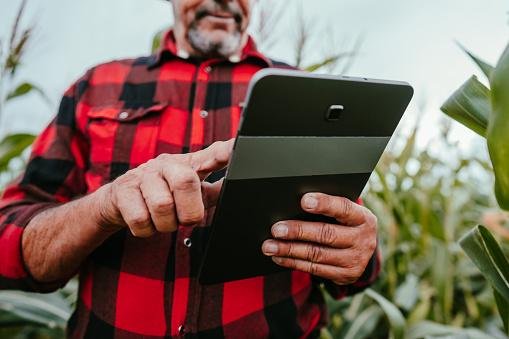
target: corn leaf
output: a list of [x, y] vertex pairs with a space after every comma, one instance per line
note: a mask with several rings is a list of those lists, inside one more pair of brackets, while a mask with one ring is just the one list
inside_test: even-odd
[[164, 31], [158, 31], [154, 36], [152, 42], [151, 51], [152, 53], [156, 53], [159, 49], [161, 46], [162, 41], [163, 37]]
[[8, 70], [11, 76], [14, 76], [18, 67], [21, 65], [21, 61], [28, 41], [29, 41], [31, 34], [31, 28], [30, 28], [23, 31], [22, 35], [16, 45], [11, 48], [10, 53], [5, 63], [5, 69]]
[[452, 94], [442, 106], [441, 110], [453, 119], [461, 123], [473, 131], [485, 138], [491, 109], [490, 94], [490, 90], [479, 81], [476, 76], [472, 76], [457, 90]]
[[[0, 310], [0, 329], [8, 327], [13, 327], [22, 326], [26, 325], [26, 320], [23, 319], [19, 317], [11, 312]], [[1, 333], [0, 336], [1, 338]]]
[[26, 82], [21, 84], [12, 91], [7, 95], [6, 101], [25, 95], [29, 93], [36, 88], [35, 87], [35, 86], [29, 83]]
[[43, 294], [32, 294], [15, 291], [2, 291], [0, 294], [0, 310], [7, 311], [16, 316], [29, 322], [44, 325], [50, 328], [65, 328], [68, 320], [71, 314], [71, 310], [68, 304], [57, 294], [41, 295]]
[[505, 301], [509, 302], [509, 263], [497, 242], [488, 230], [483, 226], [479, 225], [462, 237], [459, 242], [462, 248], [495, 289]]
[[24, 82], [19, 85], [6, 96], [5, 102], [7, 102], [13, 99], [21, 97], [30, 93], [33, 92], [37, 93], [45, 102], [47, 104], [52, 107], [52, 103], [50, 99], [44, 92], [41, 88], [33, 84], [26, 82]]
[[391, 330], [392, 338], [397, 339], [403, 339], [405, 334], [406, 321], [400, 310], [395, 305], [378, 293], [371, 289], [366, 289], [366, 295], [375, 300], [384, 312], [391, 326]]
[[358, 314], [355, 318], [348, 330], [342, 339], [358, 339], [369, 338], [372, 334], [378, 322], [383, 314], [382, 310], [376, 305], [373, 305], [363, 310], [360, 314]]
[[419, 293], [420, 291], [420, 301], [408, 315], [407, 317], [407, 321], [409, 325], [417, 324], [426, 319], [430, 311], [432, 304], [432, 298], [435, 290], [428, 286], [420, 286]]
[[324, 67], [335, 63], [339, 61], [340, 59], [353, 56], [355, 54], [352, 52], [344, 52], [346, 53], [341, 53], [327, 58], [317, 63], [308, 66], [303, 69], [308, 72], [314, 72]]
[[497, 290], [494, 290], [494, 294], [496, 303], [501, 316], [504, 328], [507, 335], [509, 336], [509, 301], [505, 300], [500, 294]]
[[500, 207], [509, 211], [509, 143], [507, 137], [507, 132], [509, 128], [509, 44], [499, 60], [490, 80], [492, 92], [491, 96], [492, 110], [487, 135], [488, 148], [493, 165], [495, 176], [495, 193]]
[[463, 45], [458, 42], [458, 46], [466, 53], [479, 68], [484, 74], [489, 80], [495, 67], [489, 64], [478, 57], [466, 49]]
[[406, 336], [407, 339], [437, 338], [439, 337], [442, 338], [453, 338], [476, 339], [492, 339], [493, 337], [484, 333], [477, 329], [469, 328], [463, 329], [432, 322], [430, 321], [424, 321], [417, 324], [409, 329]]
[[9, 163], [12, 159], [17, 157], [21, 155], [24, 150], [31, 145], [35, 138], [35, 136], [30, 134], [25, 134], [13, 134], [6, 137], [0, 142], [0, 171], [6, 170]]
[[419, 281], [417, 276], [411, 273], [406, 276], [405, 281], [400, 285], [396, 291], [395, 301], [396, 305], [397, 305], [406, 311], [410, 311], [413, 309], [419, 298]]
[[451, 321], [448, 317], [451, 313], [454, 295], [454, 291], [452, 290], [454, 286], [453, 282], [454, 278], [454, 267], [451, 261], [450, 254], [447, 248], [443, 243], [437, 241], [433, 243], [434, 258], [441, 264], [432, 266], [432, 274], [434, 286], [436, 293], [436, 297], [437, 301], [440, 306], [435, 310], [437, 318], [446, 323]]

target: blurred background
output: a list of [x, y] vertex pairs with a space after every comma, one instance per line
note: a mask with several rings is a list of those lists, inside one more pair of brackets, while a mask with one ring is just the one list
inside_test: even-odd
[[[330, 325], [322, 333], [323, 338], [446, 338], [506, 338], [489, 284], [459, 247], [457, 241], [467, 230], [482, 222], [493, 232], [506, 251], [508, 241], [507, 214], [499, 210], [493, 195], [493, 175], [484, 139], [442, 114], [439, 106], [472, 74], [477, 74], [482, 82], [486, 80], [461, 46], [490, 63], [495, 63], [507, 44], [509, 35], [508, 14], [509, 2], [500, 0], [439, 0], [419, 1], [397, 0], [319, 0], [309, 1], [257, 0], [251, 30], [261, 50], [273, 58], [316, 72], [408, 81], [415, 88], [415, 96], [394, 139], [363, 194], [366, 204], [379, 216], [381, 244], [384, 260], [383, 273], [375, 287], [367, 292], [339, 302], [327, 298], [330, 310]], [[23, 47], [23, 55], [14, 76], [2, 78], [1, 86], [17, 89], [25, 82], [31, 85], [0, 106], [0, 138], [38, 133], [54, 115], [61, 95], [67, 87], [90, 67], [105, 61], [149, 54], [159, 33], [173, 23], [170, 3], [158, 0], [94, 0], [80, 1], [54, 0], [48, 1], [30, 0], [17, 26], [20, 31], [31, 27], [29, 40]], [[75, 298], [75, 281], [63, 291], [46, 297], [13, 292], [0, 292], [0, 337], [61, 337]], [[30, 138], [0, 142], [0, 167], [2, 184], [16, 175], [22, 167]], [[5, 55], [22, 0], [4, 1], [0, 15], [0, 37]], [[19, 145], [15, 152], [5, 147], [13, 144]]]
[[[454, 42], [459, 42], [488, 61], [495, 62], [505, 46], [509, 33], [507, 0], [435, 0], [423, 1], [389, 0], [384, 1], [370, 0], [327, 0], [303, 1], [261, 0], [259, 7], [270, 13], [268, 36], [260, 45], [261, 49], [272, 57], [294, 64], [301, 17], [305, 21], [309, 41], [306, 47], [304, 65], [320, 61], [324, 55], [355, 50], [356, 54], [348, 68], [343, 64], [322, 71], [367, 77], [408, 81], [415, 87], [416, 93], [410, 112], [423, 116], [423, 123], [429, 134], [436, 130], [436, 123], [439, 115], [436, 109], [456, 87], [464, 81], [465, 75], [478, 71]], [[173, 22], [170, 4], [161, 0], [97, 0], [77, 1], [55, 0], [47, 1], [31, 0], [22, 21], [24, 25], [36, 25], [23, 67], [19, 71], [19, 78], [28, 78], [45, 89], [54, 106], [45, 105], [35, 94], [6, 107], [5, 120], [1, 127], [5, 131], [39, 131], [54, 113], [54, 107], [63, 91], [89, 67], [108, 60], [149, 54], [154, 34]], [[21, 1], [3, 1], [0, 24], [0, 36], [7, 36]], [[456, 139], [463, 139], [465, 134], [461, 130], [453, 132]], [[252, 31], [258, 31], [255, 14]]]

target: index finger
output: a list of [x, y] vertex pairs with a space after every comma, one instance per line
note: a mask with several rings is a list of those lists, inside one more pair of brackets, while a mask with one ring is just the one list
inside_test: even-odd
[[228, 165], [234, 144], [234, 138], [227, 141], [219, 141], [215, 142], [211, 145], [203, 150], [192, 153], [186, 154], [187, 160], [191, 166], [197, 173], [201, 180], [203, 180], [211, 173], [223, 169]]
[[323, 215], [334, 218], [344, 225], [353, 226], [363, 224], [366, 218], [365, 213], [365, 208], [344, 197], [333, 196], [321, 193], [306, 193], [301, 200], [301, 205], [304, 210], [309, 213]]

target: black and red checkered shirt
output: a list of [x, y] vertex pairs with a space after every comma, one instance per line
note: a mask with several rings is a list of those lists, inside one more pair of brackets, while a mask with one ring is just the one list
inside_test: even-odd
[[[235, 136], [248, 83], [257, 70], [269, 67], [290, 67], [259, 54], [250, 38], [238, 62], [215, 59], [199, 60], [178, 57], [173, 35], [169, 30], [159, 53], [152, 56], [106, 63], [91, 69], [65, 93], [57, 115], [34, 143], [31, 156], [24, 174], [6, 189], [0, 204], [0, 287], [33, 291], [46, 291], [49, 287], [34, 280], [24, 265], [21, 253], [21, 238], [24, 227], [36, 213], [94, 191], [127, 171], [163, 153], [179, 153], [197, 151], [217, 140], [226, 140]], [[361, 279], [353, 285], [340, 286], [318, 280], [305, 272], [290, 271], [217, 285], [201, 286], [196, 278], [203, 251], [204, 227], [179, 227], [175, 233], [159, 234], [147, 239], [134, 238], [127, 229], [116, 233], [93, 252], [80, 268], [80, 284], [77, 308], [69, 324], [68, 335], [73, 337], [107, 338], [140, 337], [163, 338], [181, 336], [210, 338], [225, 337], [252, 337], [291, 338], [316, 336], [326, 321], [326, 312], [319, 286], [323, 282], [331, 294], [338, 298], [358, 292], [374, 281], [379, 271], [379, 256], [374, 255]]]

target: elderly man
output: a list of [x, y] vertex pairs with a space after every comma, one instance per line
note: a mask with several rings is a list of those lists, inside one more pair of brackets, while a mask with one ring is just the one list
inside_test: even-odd
[[246, 32], [251, 12], [250, 0], [173, 0], [175, 25], [165, 36], [160, 52], [152, 56], [106, 63], [91, 69], [65, 93], [56, 117], [37, 139], [24, 175], [5, 190], [1, 203], [0, 250], [0, 288], [13, 288], [43, 292], [55, 290], [79, 271], [80, 284], [77, 308], [69, 324], [68, 336], [73, 337], [112, 338], [133, 337], [268, 337], [281, 338], [316, 337], [327, 319], [319, 285], [324, 284], [331, 294], [339, 298], [359, 291], [374, 281], [380, 268], [376, 247], [376, 219], [368, 209], [343, 198], [313, 192], [302, 197], [302, 208], [309, 212], [334, 217], [338, 224], [322, 224], [291, 220], [273, 225], [273, 238], [266, 241], [260, 250], [280, 265], [289, 268], [281, 273], [221, 284], [202, 286], [196, 281], [197, 269], [203, 254], [206, 229], [221, 187], [217, 172], [227, 165], [240, 116], [240, 103], [244, 98], [249, 80], [258, 70], [268, 67], [289, 67], [261, 55]]

